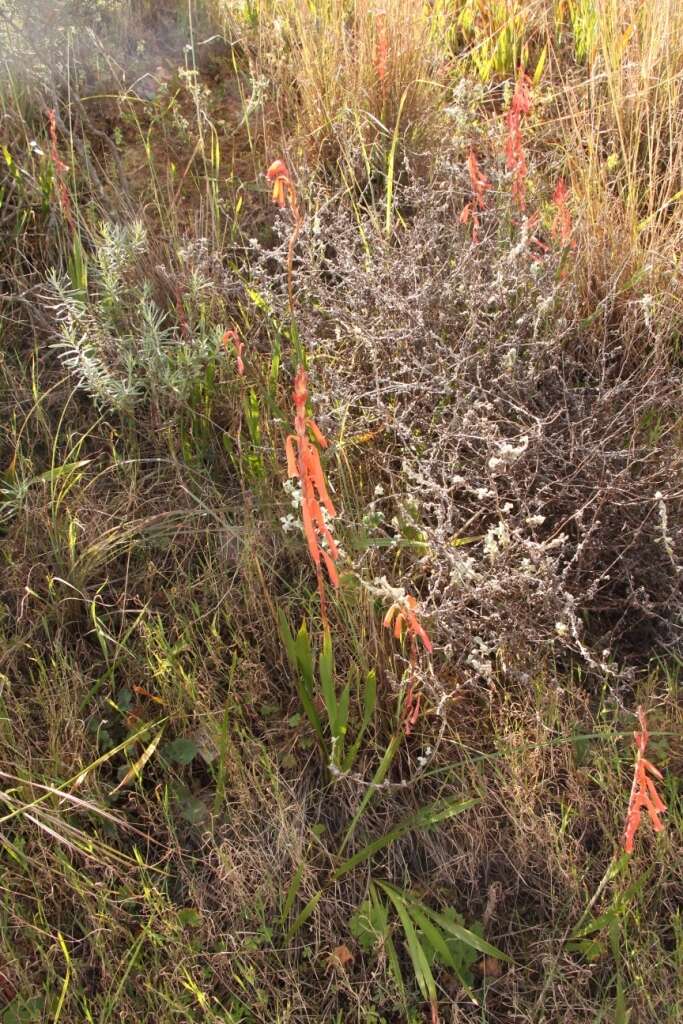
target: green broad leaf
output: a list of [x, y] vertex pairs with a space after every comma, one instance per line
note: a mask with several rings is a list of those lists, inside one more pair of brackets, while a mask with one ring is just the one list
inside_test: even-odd
[[161, 740], [164, 731], [162, 727], [158, 734], [150, 741], [141, 754], [125, 773], [117, 785], [112, 791], [110, 795], [113, 795], [121, 789], [129, 785], [140, 777], [143, 769], [150, 759], [156, 750]]
[[[452, 955], [462, 972], [468, 972], [469, 968], [480, 958], [477, 950], [459, 940], [452, 935], [445, 935], [445, 940]], [[463, 925], [463, 918], [451, 907], [446, 907], [442, 912], [443, 916], [453, 923]], [[479, 922], [475, 922], [469, 927], [473, 933], [483, 937], [483, 925]], [[466, 981], [471, 984], [473, 980], [469, 976]]]
[[35, 479], [42, 482], [53, 482], [70, 473], [82, 469], [90, 464], [91, 459], [79, 460], [81, 461], [68, 462], [50, 469], [38, 475]]
[[315, 733], [322, 750], [326, 751], [325, 740], [319, 716], [314, 703], [315, 684], [313, 658], [305, 620], [297, 635], [295, 642], [296, 662], [298, 667], [297, 680], [297, 687], [300, 700], [306, 714]]
[[325, 752], [325, 742], [321, 723], [313, 700], [314, 688], [313, 661], [305, 621], [303, 622], [295, 640], [284, 613], [278, 608], [278, 619], [280, 635], [284, 645], [290, 667], [294, 675], [300, 702], [313, 729], [321, 749]]
[[569, 942], [566, 947], [568, 951], [579, 954], [589, 962], [595, 962], [602, 958], [606, 951], [606, 944], [593, 939], [582, 939], [575, 942]]
[[538, 86], [542, 77], [545, 66], [547, 60], [548, 48], [547, 44], [545, 44], [538, 59], [532, 80], [534, 86]]
[[195, 928], [200, 926], [202, 922], [202, 918], [199, 912], [194, 908], [184, 908], [179, 910], [177, 914], [178, 920], [184, 927]]
[[5, 1008], [0, 1019], [3, 1024], [38, 1024], [46, 1019], [45, 1013], [46, 1009], [46, 997], [41, 995], [25, 999], [18, 994]]
[[195, 825], [201, 825], [209, 818], [209, 811], [206, 805], [185, 786], [181, 785], [174, 785], [171, 790], [178, 812], [182, 818], [190, 824]]
[[350, 701], [350, 695], [351, 689], [350, 682], [347, 681], [340, 694], [337, 704], [337, 734], [341, 737], [345, 736], [347, 732]]
[[430, 921], [428, 917], [416, 903], [411, 903], [409, 907], [410, 915], [439, 960], [446, 966], [457, 972], [458, 968], [452, 953], [447, 944], [443, 934], [434, 923]]
[[124, 687], [116, 694], [114, 706], [123, 714], [125, 714], [129, 712], [133, 702], [133, 695], [131, 689]]
[[359, 807], [351, 822], [342, 842], [339, 852], [340, 856], [346, 847], [376, 790], [383, 781], [387, 774], [401, 743], [402, 733], [398, 733], [392, 739], [388, 745], [372, 780], [373, 785], [367, 788]]
[[479, 542], [485, 539], [485, 535], [472, 535], [474, 536], [456, 537], [452, 538], [449, 542], [449, 545], [454, 548], [471, 545]]
[[448, 800], [438, 801], [418, 811], [413, 817], [414, 827], [429, 828], [463, 812], [476, 805], [480, 801], [474, 798], [461, 799], [453, 798]]
[[570, 936], [570, 941], [581, 939], [587, 937], [608, 927], [618, 917], [615, 908], [610, 908], [608, 911], [597, 917], [591, 918], [579, 929], [575, 930]]
[[365, 951], [369, 952], [380, 942], [384, 942], [389, 933], [388, 920], [388, 910], [386, 904], [379, 900], [375, 892], [373, 900], [372, 894], [363, 901], [358, 909], [352, 916], [349, 923], [351, 933]]
[[162, 749], [162, 753], [167, 759], [177, 764], [184, 766], [190, 764], [198, 754], [199, 750], [198, 745], [192, 740], [187, 738], [179, 737], [174, 740], [166, 744]]
[[351, 857], [346, 860], [340, 867], [336, 869], [332, 876], [333, 880], [338, 880], [350, 871], [360, 864], [374, 856], [379, 851], [407, 833], [410, 829], [404, 825], [400, 825], [389, 832], [369, 843]]
[[468, 809], [478, 802], [474, 799], [440, 802], [426, 807], [405, 819], [387, 833], [371, 842], [345, 861], [331, 876], [336, 880], [402, 836], [415, 829], [426, 829], [444, 820]]

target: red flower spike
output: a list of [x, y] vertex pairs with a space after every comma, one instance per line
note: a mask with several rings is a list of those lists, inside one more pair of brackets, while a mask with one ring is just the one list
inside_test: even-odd
[[304, 369], [300, 366], [295, 378], [293, 395], [295, 408], [295, 434], [286, 437], [285, 446], [289, 478], [295, 477], [300, 480], [302, 492], [302, 520], [304, 533], [312, 560], [316, 566], [323, 619], [325, 615], [324, 589], [321, 568], [321, 561], [325, 566], [329, 580], [335, 588], [339, 586], [339, 578], [335, 563], [339, 556], [339, 550], [323, 513], [324, 507], [329, 519], [336, 517], [336, 511], [328, 492], [318, 451], [308, 438], [309, 429], [322, 447], [327, 447], [327, 441], [315, 422], [306, 415], [308, 393], [307, 376]]
[[237, 371], [240, 376], [244, 375], [245, 369], [242, 355], [244, 348], [244, 344], [241, 340], [236, 329], [231, 329], [224, 332], [222, 341], [223, 346], [227, 352], [229, 342], [233, 346], [236, 356], [236, 365]]
[[525, 116], [531, 112], [532, 106], [532, 100], [531, 96], [532, 82], [522, 67], [518, 77], [511, 105], [511, 109], [516, 113], [520, 115]]
[[339, 576], [335, 565], [330, 555], [329, 555], [323, 549], [322, 555], [327, 571], [330, 580], [335, 589], [339, 587]]
[[286, 165], [282, 160], [278, 159], [271, 163], [266, 172], [266, 178], [273, 186], [271, 195], [272, 201], [282, 209], [288, 203], [296, 223], [300, 221], [296, 192]]
[[429, 637], [419, 621], [417, 614], [417, 599], [411, 595], [407, 595], [404, 602], [396, 602], [390, 606], [383, 621], [384, 627], [391, 628], [393, 622], [393, 631], [395, 639], [400, 639], [404, 626], [408, 637], [411, 641], [412, 653], [416, 655], [416, 642], [418, 638], [427, 652], [432, 653], [433, 648]]
[[280, 208], [284, 208], [288, 190], [292, 187], [287, 167], [282, 160], [275, 160], [269, 167], [266, 173], [266, 178], [273, 185], [272, 196], [272, 201], [277, 204]]
[[411, 679], [408, 686], [404, 703], [404, 708], [403, 729], [406, 736], [410, 735], [419, 717], [421, 701], [421, 693], [415, 694], [413, 680]]
[[462, 224], [472, 223], [472, 241], [476, 244], [479, 240], [479, 211], [484, 210], [486, 205], [486, 192], [493, 187], [491, 183], [480, 169], [474, 150], [470, 149], [467, 161], [468, 170], [473, 198], [463, 209], [459, 219]]
[[308, 466], [308, 472], [317, 492], [319, 498], [331, 518], [336, 517], [336, 510], [328, 494], [324, 477], [317, 450], [306, 440], [306, 446]]
[[492, 184], [480, 169], [474, 150], [470, 149], [467, 162], [471, 186], [475, 198], [474, 201], [477, 208], [484, 210], [486, 203], [486, 192], [492, 188]]
[[526, 157], [523, 145], [521, 126], [523, 117], [527, 116], [531, 110], [531, 92], [532, 82], [528, 75], [521, 69], [516, 84], [509, 111], [506, 118], [508, 132], [505, 150], [507, 170], [513, 174], [512, 196], [521, 210], [526, 209], [525, 184], [528, 171]]
[[394, 602], [386, 612], [383, 622], [385, 628], [393, 629], [394, 639], [400, 639], [405, 626], [406, 636], [410, 642], [410, 674], [402, 711], [403, 717], [403, 729], [406, 736], [410, 735], [419, 717], [421, 704], [421, 693], [414, 691], [417, 681], [415, 670], [417, 659], [417, 642], [420, 641], [428, 653], [432, 653], [432, 645], [428, 635], [419, 621], [417, 611], [418, 606], [417, 599], [412, 595], [407, 595], [404, 599]]
[[293, 478], [298, 476], [298, 469], [296, 456], [294, 448], [294, 443], [295, 439], [293, 435], [289, 435], [286, 439], [285, 444], [285, 450], [287, 459], [288, 475], [289, 478]]
[[287, 267], [288, 293], [290, 312], [293, 316], [294, 306], [293, 281], [293, 261], [295, 245], [303, 226], [303, 218], [298, 206], [297, 195], [286, 164], [281, 160], [275, 160], [268, 168], [266, 172], [266, 178], [272, 185], [272, 199], [282, 210], [288, 202], [293, 221], [293, 228], [288, 244]]
[[310, 418], [306, 420], [307, 425], [315, 437], [317, 443], [323, 448], [327, 448], [328, 444], [327, 440], [322, 433], [315, 422]]
[[644, 756], [649, 739], [645, 713], [640, 706], [637, 711], [642, 731], [634, 733], [637, 749], [633, 781], [627, 814], [624, 836], [624, 850], [629, 854], [633, 852], [635, 835], [640, 825], [643, 809], [647, 810], [654, 832], [660, 832], [665, 828], [660, 816], [668, 809], [657, 792], [655, 784], [651, 776], [661, 781], [663, 777], [660, 771]]

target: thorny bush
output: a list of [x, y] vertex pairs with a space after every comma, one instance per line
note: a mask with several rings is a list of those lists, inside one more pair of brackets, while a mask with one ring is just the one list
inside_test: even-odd
[[[682, 624], [681, 505], [680, 384], [662, 356], [661, 339], [651, 338], [650, 356], [634, 358], [636, 336], [653, 330], [647, 298], [632, 305], [631, 336], [610, 330], [610, 306], [603, 305], [589, 324], [580, 320], [577, 300], [564, 271], [559, 243], [542, 258], [521, 227], [510, 244], [509, 208], [482, 211], [482, 240], [474, 246], [459, 215], [471, 192], [464, 165], [445, 155], [424, 203], [424, 182], [407, 182], [399, 198], [407, 226], [388, 241], [369, 214], [362, 223], [363, 239], [353, 212], [329, 196], [299, 238], [296, 273], [298, 328], [310, 352], [320, 419], [330, 437], [337, 433], [329, 419], [344, 420], [351, 458], [356, 436], [366, 468], [366, 492], [358, 496], [358, 517], [371, 511], [371, 539], [360, 547], [356, 565], [367, 578], [384, 574], [420, 593], [432, 636], [464, 682], [503, 671], [523, 678], [546, 659], [576, 659], [615, 682], [659, 645], [671, 648], [680, 641]], [[253, 249], [251, 274], [278, 315], [286, 304], [286, 224], [282, 222], [278, 273], [273, 275], [273, 252]]]

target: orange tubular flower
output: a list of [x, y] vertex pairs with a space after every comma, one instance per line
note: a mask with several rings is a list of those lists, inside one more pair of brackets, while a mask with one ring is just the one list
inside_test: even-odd
[[272, 201], [277, 204], [280, 208], [284, 208], [286, 201], [286, 193], [291, 184], [287, 167], [282, 160], [275, 160], [269, 167], [266, 173], [267, 180], [272, 183], [273, 187], [272, 196]]
[[286, 165], [282, 160], [276, 160], [269, 167], [266, 173], [266, 178], [273, 185], [272, 200], [282, 210], [288, 202], [294, 224], [288, 246], [287, 269], [289, 306], [292, 316], [294, 311], [293, 278], [293, 263], [294, 249], [300, 232], [303, 226], [303, 217], [299, 209], [297, 195]]
[[266, 178], [272, 185], [272, 201], [282, 210], [288, 202], [296, 221], [299, 219], [299, 215], [296, 192], [286, 164], [279, 159], [271, 163], [266, 173]]
[[637, 711], [642, 731], [634, 733], [637, 749], [633, 783], [629, 803], [624, 838], [624, 850], [629, 854], [633, 852], [635, 835], [640, 824], [643, 809], [647, 810], [654, 832], [663, 831], [664, 825], [660, 817], [667, 809], [657, 792], [655, 784], [651, 776], [661, 781], [663, 777], [660, 771], [644, 757], [649, 738], [646, 717], [641, 706]]
[[394, 602], [387, 611], [383, 623], [385, 628], [393, 629], [393, 634], [396, 639], [401, 639], [404, 627], [410, 642], [410, 664], [407, 688], [402, 711], [402, 720], [403, 730], [406, 736], [410, 735], [419, 717], [421, 704], [421, 693], [416, 691], [418, 680], [415, 670], [418, 656], [417, 644], [419, 640], [428, 653], [432, 653], [433, 648], [429, 637], [419, 621], [417, 614], [417, 600], [413, 595], [407, 595], [406, 597]]
[[407, 634], [411, 641], [412, 652], [416, 655], [417, 640], [420, 640], [427, 652], [431, 653], [433, 649], [429, 636], [419, 622], [416, 611], [417, 607], [417, 601], [415, 597], [408, 594], [403, 603], [398, 601], [391, 605], [385, 616], [383, 624], [385, 628], [391, 628], [393, 622], [393, 634], [396, 639], [400, 639], [405, 625]]
[[303, 527], [310, 555], [316, 567], [322, 608], [324, 613], [324, 593], [320, 562], [324, 562], [330, 581], [335, 588], [340, 584], [335, 564], [339, 551], [325, 518], [323, 508], [329, 520], [337, 515], [327, 489], [317, 448], [308, 439], [308, 429], [312, 432], [318, 444], [323, 448], [327, 447], [327, 441], [316, 424], [306, 413], [308, 395], [307, 374], [301, 366], [296, 375], [293, 395], [295, 407], [295, 434], [286, 438], [286, 452], [289, 477], [300, 479], [302, 494], [302, 513]]
[[228, 351], [228, 345], [232, 343], [236, 356], [236, 365], [237, 371], [240, 376], [244, 375], [245, 369], [242, 354], [244, 350], [244, 343], [240, 338], [236, 329], [231, 329], [224, 332], [222, 340], [223, 347]]
[[464, 208], [460, 216], [460, 223], [465, 224], [471, 221], [472, 225], [472, 239], [476, 244], [479, 240], [479, 211], [484, 210], [486, 205], [486, 193], [493, 185], [480, 169], [474, 150], [470, 149], [468, 156], [467, 163], [473, 198]]
[[532, 81], [522, 68], [517, 81], [509, 112], [506, 119], [508, 132], [505, 149], [507, 170], [514, 174], [512, 189], [513, 197], [520, 209], [524, 210], [526, 206], [525, 185], [528, 170], [525, 152], [523, 146], [521, 126], [523, 117], [529, 114], [531, 110], [531, 93]]

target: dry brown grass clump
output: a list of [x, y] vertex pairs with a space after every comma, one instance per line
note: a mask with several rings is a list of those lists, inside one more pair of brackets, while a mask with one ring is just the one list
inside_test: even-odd
[[558, 139], [566, 154], [564, 162], [574, 190], [581, 258], [594, 299], [623, 289], [629, 297], [649, 295], [655, 317], [663, 326], [677, 330], [681, 311], [678, 260], [683, 229], [683, 153], [678, 127], [683, 111], [683, 9], [675, 0], [646, 5], [618, 0], [600, 0], [591, 12], [584, 67], [568, 70], [559, 53], [551, 56]]
[[368, 172], [361, 161], [381, 162], [390, 145], [392, 133], [400, 128], [401, 136], [418, 144], [429, 139], [430, 125], [439, 113], [443, 101], [445, 60], [439, 22], [420, 0], [391, 0], [378, 6], [366, 0], [328, 0], [319, 6], [300, 1], [269, 0], [259, 6], [256, 31], [241, 22], [232, 32], [247, 47], [253, 66], [275, 86], [283, 133], [287, 134], [288, 146], [299, 159], [303, 152], [312, 165], [338, 163], [344, 168], [353, 167], [361, 176]]

